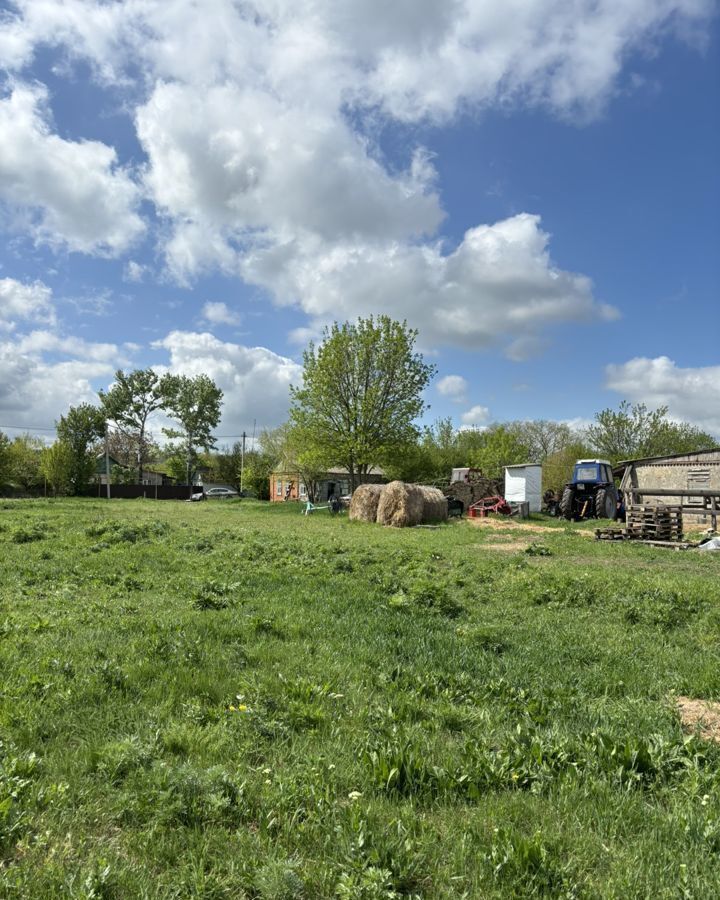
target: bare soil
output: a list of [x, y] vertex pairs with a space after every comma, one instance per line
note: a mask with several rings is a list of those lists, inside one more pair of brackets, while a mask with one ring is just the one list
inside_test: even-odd
[[497, 530], [512, 529], [533, 532], [545, 533], [548, 532], [557, 532], [558, 529], [551, 526], [546, 526], [528, 523], [521, 520], [509, 518], [507, 520], [494, 518], [469, 518], [465, 521], [476, 527], [482, 527]]
[[682, 725], [686, 730], [698, 733], [700, 737], [720, 743], [720, 702], [701, 700], [681, 696], [676, 699]]

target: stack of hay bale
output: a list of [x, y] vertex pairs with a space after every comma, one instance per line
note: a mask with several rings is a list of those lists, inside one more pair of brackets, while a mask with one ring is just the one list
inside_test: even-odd
[[350, 519], [359, 521], [374, 522], [395, 527], [407, 527], [447, 520], [447, 501], [440, 489], [394, 481], [387, 485], [368, 484], [358, 487], [352, 497], [349, 514]]

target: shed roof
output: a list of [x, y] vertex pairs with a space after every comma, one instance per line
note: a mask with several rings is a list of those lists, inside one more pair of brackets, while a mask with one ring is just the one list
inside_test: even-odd
[[664, 461], [678, 460], [682, 460], [686, 458], [696, 458], [711, 454], [720, 454], [720, 447], [715, 447], [696, 451], [689, 451], [673, 454], [668, 454], [660, 456], [639, 458], [619, 461], [617, 466], [625, 466], [638, 463], [660, 463]]

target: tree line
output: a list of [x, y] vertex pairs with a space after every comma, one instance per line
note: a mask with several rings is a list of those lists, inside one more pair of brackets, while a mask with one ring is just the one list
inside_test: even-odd
[[[281, 427], [261, 432], [259, 446], [244, 453], [239, 442], [218, 452], [211, 430], [219, 423], [222, 392], [208, 376], [158, 375], [151, 369], [116, 372], [114, 385], [106, 392], [99, 392], [99, 404], [74, 406], [57, 422], [57, 442], [48, 448], [26, 435], [13, 441], [0, 434], [0, 481], [14, 481], [27, 489], [29, 477], [45, 478], [55, 493], [83, 493], [96, 465], [98, 443], [111, 423], [110, 451], [124, 466], [117, 476], [141, 483], [149, 461], [163, 455], [170, 474], [189, 485], [200, 465], [210, 479], [242, 487], [262, 498], [268, 497], [270, 472], [279, 469], [296, 474], [305, 483], [311, 500], [321, 476], [334, 466], [346, 468], [352, 490], [365, 479], [372, 467], [382, 468], [386, 476], [413, 482], [444, 483], [454, 467], [472, 466], [489, 478], [502, 478], [503, 466], [527, 462], [542, 463], [545, 488], [559, 489], [569, 476], [575, 459], [599, 456], [614, 464], [624, 459], [680, 453], [716, 446], [716, 438], [694, 426], [669, 419], [666, 406], [653, 410], [623, 401], [618, 408], [599, 411], [588, 428], [577, 430], [564, 423], [546, 420], [499, 421], [483, 428], [457, 430], [449, 417], [422, 428], [417, 422], [427, 409], [423, 394], [437, 371], [415, 348], [418, 332], [384, 315], [326, 327], [319, 344], [310, 343], [303, 356], [303, 383], [290, 389], [290, 417]], [[176, 425], [162, 430], [170, 441], [161, 449], [147, 429], [150, 416], [158, 410], [164, 412]]]
[[193, 377], [170, 374], [160, 376], [151, 369], [127, 371], [117, 370], [113, 384], [107, 392], [99, 391], [97, 405], [84, 403], [71, 407], [56, 423], [57, 440], [47, 448], [40, 439], [25, 434], [12, 440], [0, 432], [0, 484], [14, 484], [27, 491], [33, 491], [46, 483], [55, 495], [83, 494], [96, 470], [98, 456], [107, 437], [109, 452], [123, 464], [122, 480], [128, 480], [127, 472], [132, 471], [132, 480], [141, 484], [149, 460], [155, 458], [159, 449], [148, 430], [148, 419], [155, 411], [162, 411], [174, 424], [162, 430], [169, 439], [163, 453], [190, 485], [202, 451], [210, 452], [216, 445], [212, 432], [220, 420], [223, 393], [208, 376], [203, 374]]

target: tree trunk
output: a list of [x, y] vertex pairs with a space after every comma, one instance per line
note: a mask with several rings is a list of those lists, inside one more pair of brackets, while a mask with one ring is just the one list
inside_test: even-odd
[[357, 487], [357, 479], [354, 462], [352, 455], [351, 454], [349, 461], [348, 470], [350, 485], [350, 491], [352, 495]]
[[144, 429], [141, 428], [139, 435], [137, 456], [138, 468], [138, 483], [140, 486], [143, 482], [143, 455], [144, 433]]

